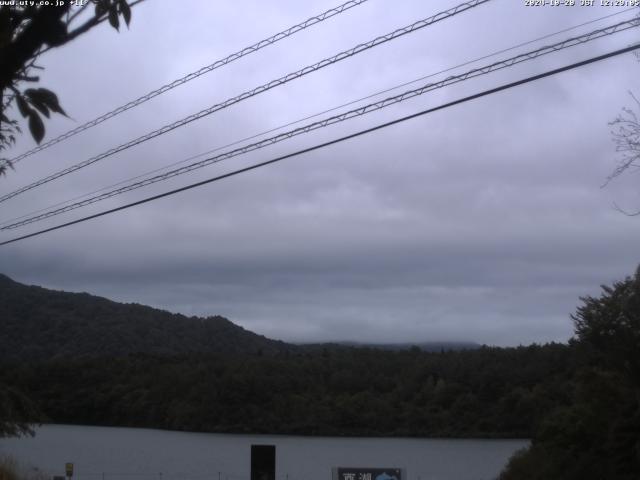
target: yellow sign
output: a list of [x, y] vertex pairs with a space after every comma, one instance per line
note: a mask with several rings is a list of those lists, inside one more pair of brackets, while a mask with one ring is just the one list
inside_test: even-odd
[[72, 463], [66, 463], [65, 465], [65, 469], [67, 477], [72, 477], [73, 475], [74, 464]]

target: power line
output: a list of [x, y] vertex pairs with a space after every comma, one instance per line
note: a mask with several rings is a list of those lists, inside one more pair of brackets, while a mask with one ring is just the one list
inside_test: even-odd
[[74, 165], [0, 197], [0, 203], [27, 191], [88, 166], [110, 156], [149, 140], [235, 104], [254, 96], [348, 58], [392, 40], [416, 31], [485, 3], [491, 0], [471, 0], [445, 11], [371, 40], [344, 51], [333, 56], [267, 83], [229, 99], [142, 136]]
[[368, 95], [287, 123], [206, 151], [187, 158], [135, 176], [101, 188], [22, 215], [0, 222], [0, 227], [8, 224], [45, 211], [104, 191], [167, 169], [195, 159], [245, 142], [319, 116], [401, 88], [454, 70], [480, 61], [489, 58], [562, 34], [630, 11], [636, 8], [632, 7], [604, 16], [600, 17], [512, 46], [462, 63], [377, 92]]
[[299, 135], [307, 133], [382, 109], [426, 93], [438, 89], [484, 75], [528, 61], [533, 60], [545, 55], [621, 32], [638, 26], [636, 18], [628, 20], [550, 45], [456, 75], [448, 77], [441, 81], [427, 84], [415, 89], [333, 116], [324, 119], [224, 153], [127, 185], [81, 201], [15, 222], [0, 228], [0, 230], [6, 230], [13, 229], [64, 213], [146, 186], [216, 163], [284, 141]]
[[340, 109], [418, 82], [480, 61], [504, 53], [580, 28], [636, 9], [632, 7], [603, 16], [535, 38], [507, 48], [495, 51], [491, 53], [421, 77], [382, 90], [339, 105], [307, 116], [234, 141], [169, 164], [101, 188], [54, 204], [47, 207], [41, 208], [0, 222], [0, 227], [8, 224], [48, 210], [104, 191], [167, 169], [210, 154], [277, 131], [296, 124]]
[[640, 43], [582, 61], [551, 70], [513, 82], [496, 87], [450, 102], [384, 123], [329, 141], [288, 154], [198, 182], [121, 206], [35, 232], [8, 240], [0, 243], [2, 246], [53, 231], [143, 204], [211, 183], [288, 159], [367, 134], [431, 113], [499, 92], [584, 66], [636, 50], [640, 49]]
[[242, 49], [169, 83], [162, 86], [144, 95], [75, 128], [32, 149], [8, 161], [12, 165], [25, 158], [50, 147], [79, 133], [95, 126], [170, 90], [241, 58], [293, 35], [303, 30], [364, 3], [369, 0], [350, 0], [345, 3], [321, 13], [278, 33]]

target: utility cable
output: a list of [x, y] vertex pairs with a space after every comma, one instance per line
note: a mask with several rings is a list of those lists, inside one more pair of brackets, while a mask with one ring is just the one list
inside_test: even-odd
[[345, 3], [321, 13], [278, 33], [242, 49], [182, 77], [158, 88], [144, 95], [77, 127], [30, 150], [8, 161], [12, 165], [27, 157], [50, 147], [79, 133], [95, 126], [170, 90], [212, 71], [293, 35], [305, 29], [362, 4], [369, 0], [350, 0]]
[[153, 201], [195, 188], [288, 159], [367, 134], [425, 115], [473, 100], [529, 83], [548, 77], [640, 49], [640, 43], [620, 49], [595, 57], [548, 71], [513, 82], [496, 87], [409, 115], [329, 141], [319, 144], [246, 167], [182, 187], [114, 208], [35, 232], [8, 240], [0, 243], [2, 246], [87, 221]]
[[542, 56], [608, 36], [633, 28], [637, 28], [637, 22], [634, 18], [611, 26], [600, 29], [550, 45], [456, 75], [448, 77], [441, 81], [427, 84], [415, 89], [333, 116], [323, 119], [248, 145], [160, 174], [68, 205], [3, 226], [0, 230], [10, 230], [80, 208], [112, 197], [193, 171], [197, 169], [266, 147], [282, 141], [379, 110], [429, 92], [513, 66], [528, 61], [536, 59]]
[[371, 40], [344, 51], [333, 56], [267, 83], [234, 97], [151, 132], [72, 166], [64, 169], [0, 197], [1, 203], [20, 194], [97, 162], [105, 158], [154, 138], [199, 119], [249, 98], [348, 58], [392, 40], [421, 29], [442, 20], [449, 18], [485, 3], [491, 0], [471, 0], [445, 11]]
[[302, 122], [378, 96], [398, 89], [454, 70], [480, 61], [489, 58], [562, 34], [627, 12], [636, 9], [632, 6], [631, 8], [600, 17], [512, 46], [465, 62], [421, 77], [368, 95], [342, 104], [272, 128], [206, 151], [175, 162], [98, 189], [19, 216], [8, 219], [0, 222], [0, 227], [8, 224], [34, 215], [96, 194], [133, 181], [140, 179], [167, 169], [216, 152], [263, 136]]

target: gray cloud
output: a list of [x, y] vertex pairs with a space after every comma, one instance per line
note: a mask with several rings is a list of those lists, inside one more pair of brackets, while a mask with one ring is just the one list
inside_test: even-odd
[[[600, 189], [616, 162], [607, 124], [629, 100], [627, 91], [635, 87], [639, 65], [629, 55], [442, 111], [360, 138], [196, 190], [0, 249], [0, 270], [22, 282], [107, 296], [120, 301], [145, 303], [190, 315], [224, 315], [251, 330], [281, 339], [299, 341], [350, 339], [368, 341], [468, 340], [504, 345], [565, 339], [571, 335], [570, 317], [582, 295], [597, 294], [599, 286], [630, 274], [638, 261], [638, 220], [617, 213], [611, 205], [640, 206], [637, 176], [630, 175]], [[84, 193], [342, 103], [512, 45], [610, 13], [607, 8], [526, 8], [518, 2], [497, 1], [245, 102], [5, 203], [2, 220]], [[44, 58], [43, 84], [58, 92], [68, 112], [79, 123], [334, 4], [330, 2], [248, 2], [242, 7], [196, 2], [147, 2], [135, 11], [131, 30], [117, 34], [106, 27]], [[7, 191], [257, 85], [456, 3], [407, 1], [396, 5], [374, 0], [330, 21], [206, 76], [23, 162], [0, 185]], [[505, 82], [632, 43], [636, 32], [629, 32], [427, 95], [378, 113], [302, 137], [41, 224], [47, 226], [299, 149]], [[49, 138], [77, 123], [58, 118], [47, 124]], [[30, 148], [30, 139], [24, 135], [15, 153]], [[584, 32], [620, 17], [580, 29]]]

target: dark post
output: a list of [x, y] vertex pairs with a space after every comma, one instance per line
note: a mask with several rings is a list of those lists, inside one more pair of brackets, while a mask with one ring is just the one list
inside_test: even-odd
[[276, 462], [276, 449], [275, 445], [251, 445], [251, 480], [275, 480]]

